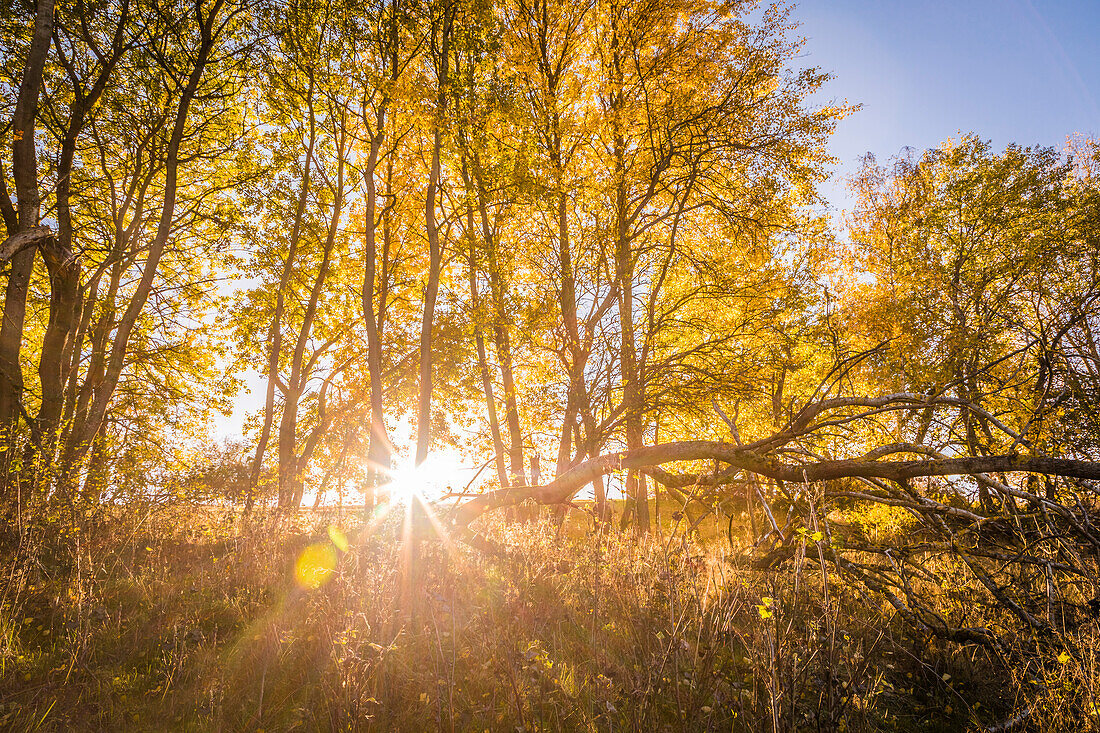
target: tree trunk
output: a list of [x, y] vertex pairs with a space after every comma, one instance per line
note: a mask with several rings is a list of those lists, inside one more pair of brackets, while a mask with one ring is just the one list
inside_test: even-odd
[[326, 282], [335, 245], [345, 197], [345, 179], [346, 127], [340, 131], [341, 137], [336, 145], [337, 167], [332, 215], [329, 222], [321, 261], [306, 307], [293, 354], [287, 381], [279, 433], [279, 508], [297, 508], [300, 504], [302, 493], [302, 472], [308, 459], [306, 455], [299, 457], [297, 453], [297, 425], [299, 402], [309, 377], [305, 364], [305, 351], [311, 335], [322, 291]]
[[267, 381], [264, 417], [250, 475], [244, 510], [246, 514], [251, 510], [262, 470], [263, 459], [270, 436], [273, 421], [276, 390], [280, 365], [282, 342], [282, 318], [285, 305], [285, 295], [294, 270], [294, 265], [300, 241], [302, 223], [311, 181], [311, 166], [316, 139], [316, 116], [313, 101], [314, 75], [310, 70], [308, 87], [306, 92], [309, 117], [309, 129], [303, 174], [288, 246], [288, 253], [284, 264], [276, 297], [275, 309], [269, 333], [269, 351], [267, 367]]
[[[369, 511], [374, 508], [376, 487], [386, 482], [391, 466], [391, 448], [385, 423], [382, 375], [382, 335], [385, 313], [384, 282], [382, 300], [376, 310], [375, 299], [377, 264], [377, 195], [375, 179], [380, 149], [385, 137], [386, 100], [382, 99], [376, 114], [375, 131], [370, 142], [370, 149], [364, 173], [365, 185], [364, 229], [365, 250], [364, 277], [361, 295], [363, 316], [366, 327], [368, 348], [367, 361], [370, 389], [370, 425], [367, 458], [367, 481], [368, 495], [364, 498]], [[391, 179], [387, 174], [387, 189]]]
[[[625, 440], [628, 451], [642, 447], [642, 397], [640, 390], [633, 313], [634, 254], [629, 229], [629, 210], [627, 183], [626, 144], [623, 115], [625, 102], [623, 63], [626, 52], [618, 13], [612, 10], [611, 15], [610, 64], [608, 70], [610, 77], [610, 110], [613, 144], [613, 177], [615, 189], [615, 216], [616, 220], [614, 261], [618, 298], [618, 311], [620, 327], [620, 349], [619, 360], [623, 393]], [[626, 492], [633, 501], [638, 534], [646, 533], [649, 528], [648, 500], [644, 478], [637, 471], [628, 470], [626, 481]]]
[[64, 367], [70, 362], [73, 338], [79, 325], [81, 312], [80, 263], [68, 248], [58, 248], [60, 251], [49, 252], [42, 250], [49, 272], [51, 287], [50, 316], [42, 344], [39, 372], [42, 396], [36, 421], [43, 463], [52, 463], [60, 426], [60, 421], [65, 404], [65, 388], [68, 376]]
[[12, 257], [4, 305], [3, 322], [0, 326], [0, 427], [4, 432], [5, 445], [10, 449], [4, 452], [10, 455], [14, 446], [13, 438], [19, 418], [24, 385], [20, 357], [29, 282], [37, 252], [37, 247], [27, 247]]
[[469, 282], [475, 343], [494, 452], [494, 461], [500, 486], [505, 488], [511, 485], [504, 457], [504, 448], [499, 423], [491, 377], [489, 370], [485, 345], [481, 329], [481, 314], [477, 286], [476, 255], [474, 241], [472, 207], [467, 207], [467, 230], [470, 243], [468, 276]]
[[[39, 0], [30, 44], [24, 66], [11, 125], [12, 137], [12, 177], [15, 186], [16, 206], [14, 212], [5, 194], [4, 217], [9, 239], [38, 225], [40, 210], [40, 198], [35, 140], [35, 132], [39, 96], [54, 27], [54, 0]], [[10, 462], [15, 453], [14, 435], [18, 418], [22, 413], [23, 380], [20, 362], [20, 354], [26, 307], [27, 290], [34, 263], [35, 248], [27, 247], [14, 254], [5, 297], [4, 318], [0, 331], [0, 439], [0, 447], [6, 447], [0, 479], [5, 495], [14, 482], [9, 480]], [[0, 494], [0, 499], [7, 503], [8, 496]]]
[[576, 299], [576, 289], [568, 221], [568, 197], [564, 189], [561, 171], [560, 151], [555, 150], [554, 157], [558, 169], [557, 184], [559, 188], [557, 211], [559, 267], [561, 271], [561, 284], [559, 292], [559, 303], [565, 335], [565, 347], [569, 385], [565, 414], [563, 418], [555, 475], [561, 475], [569, 467], [573, 441], [571, 435], [579, 430], [576, 420], [579, 411], [578, 404], [583, 398], [585, 357], [580, 338]]
[[[633, 319], [633, 285], [634, 271], [633, 254], [626, 228], [626, 189], [621, 177], [617, 187], [617, 229], [615, 261], [619, 292], [618, 296], [620, 329], [620, 367], [623, 390], [624, 423], [627, 451], [639, 448], [643, 446], [642, 409]], [[626, 493], [633, 499], [637, 530], [641, 535], [649, 531], [649, 509], [646, 483], [643, 475], [634, 470], [628, 470], [626, 482]], [[621, 137], [616, 137], [616, 164], [620, 167], [625, 144]]]
[[432, 38], [433, 50], [438, 42], [438, 89], [434, 122], [431, 167], [424, 208], [427, 235], [429, 247], [429, 272], [425, 290], [419, 354], [419, 385], [417, 407], [417, 442], [414, 464], [418, 465], [426, 459], [429, 450], [431, 433], [430, 428], [432, 385], [432, 342], [435, 306], [438, 294], [442, 255], [436, 212], [437, 198], [441, 175], [442, 124], [447, 101], [450, 44], [455, 8], [449, 3], [443, 10], [442, 29], [438, 27], [440, 21], [433, 19]]
[[514, 375], [509, 326], [510, 319], [507, 313], [507, 287], [499, 260], [496, 236], [489, 219], [486, 187], [478, 154], [475, 152], [472, 159], [476, 190], [475, 189], [488, 263], [488, 273], [492, 307], [494, 340], [504, 388], [505, 416], [509, 437], [509, 481], [511, 486], [527, 486], [524, 462], [523, 437], [520, 423]]

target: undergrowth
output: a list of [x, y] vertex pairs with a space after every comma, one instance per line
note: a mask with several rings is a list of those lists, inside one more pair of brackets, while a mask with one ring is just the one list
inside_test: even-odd
[[561, 529], [549, 519], [522, 523], [491, 522], [480, 529], [507, 551], [486, 554], [422, 530], [407, 542], [400, 515], [369, 523], [353, 513], [240, 517], [234, 513], [184, 508], [147, 513], [129, 511], [92, 523], [29, 527], [5, 549], [0, 630], [0, 727], [13, 730], [342, 731], [690, 730], [983, 730], [1003, 726], [1040, 730], [1097, 729], [1092, 697], [1098, 677], [1094, 627], [1075, 655], [1005, 655], [977, 646], [939, 642], [908, 628], [880, 596], [850, 584], [819, 559], [813, 535], [804, 532], [794, 561], [762, 571], [736, 559], [736, 526], [705, 540], [667, 528], [643, 540], [597, 525], [578, 513]]

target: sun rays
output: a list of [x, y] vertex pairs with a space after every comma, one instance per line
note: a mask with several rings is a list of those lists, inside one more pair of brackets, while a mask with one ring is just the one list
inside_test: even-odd
[[418, 496], [428, 501], [438, 499], [449, 493], [454, 485], [458, 484], [461, 473], [467, 470], [456, 457], [445, 455], [441, 453], [434, 453], [418, 465], [410, 461], [401, 463], [388, 470], [389, 481], [380, 487], [383, 491], [388, 491], [393, 498], [400, 501]]

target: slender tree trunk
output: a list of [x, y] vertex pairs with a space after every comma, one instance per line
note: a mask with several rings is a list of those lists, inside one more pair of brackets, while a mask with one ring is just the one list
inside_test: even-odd
[[0, 424], [8, 439], [12, 438], [19, 418], [24, 386], [20, 356], [25, 318], [27, 293], [37, 251], [37, 247], [27, 247], [10, 259], [10, 268], [4, 303], [3, 322], [0, 326]]
[[106, 271], [102, 265], [98, 273], [93, 277], [86, 294], [83, 298], [81, 318], [77, 331], [72, 340], [72, 344], [66, 364], [67, 383], [65, 389], [65, 402], [61, 421], [62, 425], [61, 440], [63, 446], [68, 438], [68, 431], [72, 423], [80, 390], [80, 365], [82, 361], [82, 347], [91, 333], [93, 313], [99, 297], [99, 287], [102, 274]]
[[262, 470], [264, 456], [271, 432], [274, 413], [276, 389], [279, 377], [282, 343], [282, 318], [285, 305], [285, 296], [293, 272], [301, 236], [302, 223], [311, 182], [311, 167], [316, 139], [316, 115], [313, 101], [314, 75], [310, 70], [307, 90], [309, 129], [303, 174], [289, 240], [287, 257], [284, 264], [276, 297], [276, 303], [268, 338], [269, 347], [264, 417], [252, 466], [244, 507], [245, 515], [251, 511]]
[[475, 343], [482, 382], [494, 452], [494, 461], [500, 486], [505, 489], [510, 486], [504, 455], [504, 448], [499, 423], [491, 377], [489, 370], [485, 345], [481, 329], [481, 308], [479, 302], [477, 283], [476, 256], [474, 241], [472, 207], [467, 207], [467, 230], [470, 243], [468, 272]]
[[576, 431], [574, 397], [570, 389], [561, 427], [557, 457], [555, 464], [555, 477], [563, 474], [571, 465], [573, 438]]
[[498, 359], [500, 363], [505, 402], [506, 420], [509, 436], [509, 459], [510, 479], [512, 486], [527, 486], [524, 463], [523, 436], [520, 424], [509, 333], [507, 328], [501, 321], [503, 317], [503, 303], [499, 299], [494, 316], [494, 332]]
[[475, 152], [472, 159], [477, 201], [488, 262], [488, 273], [492, 311], [494, 340], [503, 383], [506, 424], [509, 436], [509, 454], [510, 485], [515, 486], [527, 486], [524, 462], [523, 437], [519, 416], [518, 403], [514, 377], [513, 361], [506, 301], [507, 289], [498, 255], [498, 242], [489, 218], [486, 187], [478, 154]]
[[[438, 177], [438, 152], [433, 157], [433, 171], [425, 210], [432, 213], [428, 215], [429, 251], [430, 258], [428, 280], [424, 293], [424, 307], [421, 328], [419, 364], [419, 386], [417, 408], [417, 444], [415, 462], [419, 464], [425, 460], [429, 451], [432, 384], [432, 340], [434, 321], [434, 313], [438, 292], [441, 263], [441, 254], [438, 231], [434, 213], [436, 184]], [[436, 133], [437, 140], [440, 133]], [[438, 151], [438, 142], [435, 147]]]
[[[640, 390], [633, 319], [633, 283], [634, 273], [633, 254], [626, 228], [626, 189], [621, 177], [622, 158], [626, 143], [618, 135], [615, 142], [616, 150], [616, 163], [620, 173], [617, 189], [617, 228], [615, 260], [619, 291], [620, 351], [620, 366], [623, 389], [624, 421], [626, 445], [629, 451], [643, 446], [643, 437]], [[643, 475], [634, 469], [627, 472], [626, 490], [629, 496], [633, 499], [638, 533], [644, 533], [649, 531], [649, 509], [646, 483]]]
[[579, 427], [577, 423], [579, 405], [585, 396], [584, 371], [586, 359], [580, 338], [576, 299], [575, 281], [568, 217], [568, 197], [565, 191], [560, 160], [560, 151], [554, 150], [555, 163], [558, 170], [557, 183], [559, 190], [557, 208], [559, 266], [561, 271], [561, 284], [558, 295], [565, 335], [565, 356], [569, 385], [565, 413], [563, 417], [555, 476], [561, 475], [571, 466], [573, 435], [580, 442]]
[[65, 445], [66, 457], [75, 449], [75, 441], [78, 435], [78, 427], [86, 423], [91, 404], [96, 394], [101, 388], [105, 375], [109, 349], [108, 344], [109, 336], [115, 325], [116, 303], [123, 273], [125, 269], [121, 257], [111, 265], [110, 280], [101, 313], [92, 328], [91, 341], [91, 352], [84, 382], [77, 395], [73, 409], [72, 427]]
[[81, 312], [80, 262], [68, 249], [44, 256], [48, 268], [51, 284], [50, 316], [43, 340], [39, 371], [41, 391], [41, 402], [36, 421], [42, 454], [40, 459], [48, 464], [53, 462], [55, 444], [59, 436], [60, 422], [65, 403], [65, 389], [67, 374], [64, 367], [70, 360], [73, 338], [79, 325]]
[[377, 265], [377, 194], [375, 180], [380, 148], [384, 140], [385, 129], [386, 103], [383, 99], [376, 114], [376, 128], [370, 142], [370, 149], [364, 174], [365, 184], [364, 229], [365, 234], [364, 277], [361, 295], [363, 316], [366, 327], [368, 347], [367, 362], [370, 387], [370, 426], [367, 457], [368, 465], [368, 494], [365, 499], [369, 511], [375, 505], [375, 488], [386, 481], [391, 465], [391, 448], [385, 424], [382, 375], [382, 335], [384, 312], [384, 303], [375, 309], [375, 296]]
[[[327, 280], [344, 203], [346, 139], [340, 139], [337, 145], [337, 167], [332, 216], [329, 223], [321, 261], [304, 314], [290, 365], [279, 432], [279, 508], [298, 508], [302, 494], [302, 472], [308, 459], [305, 455], [298, 457], [297, 452], [297, 425], [299, 402], [309, 375], [304, 368], [305, 362], [305, 352], [316, 316], [321, 293]], [[347, 132], [345, 127], [338, 132], [342, 136]]]
[[[331, 372], [324, 381], [318, 395], [318, 421], [305, 440], [301, 453], [295, 458], [295, 465], [300, 471], [309, 465], [316, 449], [331, 427], [333, 418], [326, 409], [326, 395], [333, 381], [346, 365], [346, 363]], [[295, 508], [300, 508], [304, 493], [304, 483], [299, 475], [293, 486], [293, 490], [291, 494], [290, 507]]]
[[[556, 477], [562, 475], [571, 465], [572, 448], [574, 435], [578, 432], [575, 413], [575, 398], [570, 389], [563, 418], [554, 475]], [[554, 520], [560, 525], [564, 520], [567, 507], [563, 505], [553, 509]], [[533, 485], [540, 485], [540, 480], [533, 475], [532, 480]]]
[[[579, 411], [585, 434], [583, 443], [581, 439], [579, 427], [575, 426], [574, 431], [577, 435], [577, 457], [571, 467], [586, 459], [599, 455], [600, 445], [600, 438], [597, 434], [596, 422], [589, 407], [589, 403], [587, 393], [580, 393], [582, 401]], [[599, 476], [593, 483], [597, 519], [602, 523], [608, 523], [611, 519], [611, 509], [607, 502], [606, 493], [603, 477]]]
[[[643, 446], [642, 408], [634, 327], [634, 255], [630, 233], [625, 134], [623, 116], [626, 103], [623, 67], [627, 53], [623, 43], [624, 29], [619, 28], [620, 18], [616, 9], [612, 9], [610, 16], [610, 62], [607, 70], [610, 76], [609, 107], [613, 147], [613, 174], [615, 201], [614, 263], [618, 297], [618, 311], [620, 327], [620, 349], [619, 360], [623, 393], [625, 441], [628, 451]], [[626, 492], [633, 501], [637, 529], [640, 534], [649, 531], [649, 510], [644, 477], [635, 470], [629, 470], [626, 479]]]
[[40, 205], [35, 137], [35, 131], [39, 96], [54, 27], [54, 0], [39, 0], [31, 43], [25, 64], [12, 122], [12, 175], [16, 189], [18, 225], [21, 230], [38, 225]]
[[419, 362], [419, 384], [417, 408], [417, 439], [415, 462], [417, 466], [426, 459], [429, 450], [431, 433], [430, 427], [433, 365], [432, 358], [432, 341], [434, 322], [434, 313], [438, 294], [442, 255], [436, 211], [441, 172], [442, 127], [446, 111], [450, 45], [455, 8], [449, 3], [444, 10], [441, 21], [433, 20], [432, 39], [433, 48], [438, 40], [438, 89], [434, 122], [431, 166], [424, 207], [426, 229], [429, 247], [429, 272], [424, 294], [424, 303], [421, 327]]

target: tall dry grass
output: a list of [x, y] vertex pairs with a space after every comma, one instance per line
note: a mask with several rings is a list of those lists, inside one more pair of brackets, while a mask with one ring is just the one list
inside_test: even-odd
[[[669, 520], [662, 532], [643, 540], [595, 525], [581, 514], [560, 529], [548, 519], [514, 525], [490, 520], [480, 529], [507, 552], [488, 555], [439, 538], [421, 525], [414, 542], [405, 540], [402, 513], [371, 525], [352, 513], [254, 517], [247, 522], [231, 512], [179, 507], [149, 512], [133, 508], [78, 525], [55, 522], [31, 527], [5, 549], [0, 630], [0, 727], [13, 730], [342, 731], [688, 730], [984, 730], [1010, 723], [1017, 730], [1092, 730], [1099, 726], [1092, 700], [1097, 681], [1095, 629], [1082, 629], [1081, 655], [996, 654], [981, 647], [940, 643], [906, 626], [882, 598], [849, 582], [821, 559], [811, 535], [803, 535], [793, 561], [765, 572], [738, 561], [742, 529], [685, 533], [685, 523]], [[296, 563], [311, 546], [336, 559], [334, 572], [295, 573]], [[958, 595], [929, 587], [949, 616]]]

